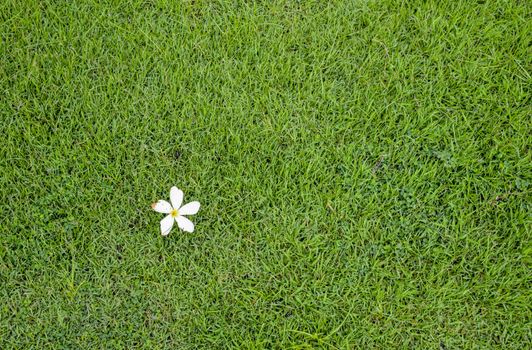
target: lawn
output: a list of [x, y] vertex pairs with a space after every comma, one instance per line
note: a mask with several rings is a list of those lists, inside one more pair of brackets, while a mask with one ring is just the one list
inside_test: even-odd
[[[0, 349], [396, 349], [526, 349], [532, 345], [531, 134], [532, 8], [529, 1], [396, 1], [392, 0], [282, 1], [158, 1], [68, 1], [7, 0], [0, 4]], [[150, 203], [167, 198], [172, 185], [183, 189], [186, 201], [202, 202], [192, 234], [174, 228], [167, 237], [161, 236], [159, 222], [164, 216], [151, 210]]]

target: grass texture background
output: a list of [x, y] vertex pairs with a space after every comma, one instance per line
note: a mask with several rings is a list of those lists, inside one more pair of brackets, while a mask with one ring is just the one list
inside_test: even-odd
[[[525, 349], [531, 345], [530, 134], [531, 5], [529, 1], [238, 1], [62, 1], [8, 0], [0, 3], [0, 349], [94, 349], [98, 348], [211, 349], [244, 348], [311, 349]], [[193, 219], [197, 228], [191, 235], [174, 229], [168, 238], [161, 237], [158, 225], [163, 216], [150, 210], [150, 203], [167, 197], [172, 184], [184, 189], [186, 201], [199, 200], [203, 207]]]

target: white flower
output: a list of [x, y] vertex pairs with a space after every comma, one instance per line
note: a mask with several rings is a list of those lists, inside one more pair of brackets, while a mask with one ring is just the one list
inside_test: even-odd
[[196, 201], [191, 202], [182, 206], [181, 206], [183, 199], [183, 192], [174, 186], [170, 191], [170, 200], [171, 204], [164, 200], [160, 200], [157, 202], [152, 204], [152, 207], [156, 212], [170, 214], [160, 221], [161, 234], [164, 236], [168, 235], [173, 226], [175, 220], [177, 223], [179, 228], [187, 232], [194, 232], [194, 224], [187, 218], [182, 215], [192, 215], [197, 213], [200, 207], [200, 203]]

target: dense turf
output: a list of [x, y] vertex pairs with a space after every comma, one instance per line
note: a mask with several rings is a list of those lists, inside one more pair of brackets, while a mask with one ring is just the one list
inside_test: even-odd
[[[0, 4], [0, 132], [0, 348], [292, 348], [525, 349], [531, 344], [531, 243], [530, 58], [531, 8], [528, 1], [278, 1], [259, 3], [236, 1], [8, 1]], [[150, 210], [151, 202], [166, 197], [172, 184], [185, 190], [185, 200], [202, 202], [194, 234], [175, 230], [166, 238], [158, 233], [161, 215]]]

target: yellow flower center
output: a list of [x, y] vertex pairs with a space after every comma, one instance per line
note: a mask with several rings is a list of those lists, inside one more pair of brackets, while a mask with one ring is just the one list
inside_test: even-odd
[[170, 213], [173, 218], [174, 216], [174, 218], [178, 216], [179, 214], [179, 213], [177, 209], [173, 209]]

